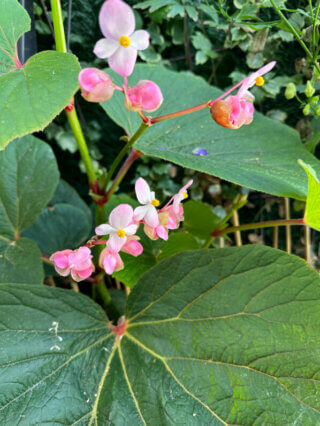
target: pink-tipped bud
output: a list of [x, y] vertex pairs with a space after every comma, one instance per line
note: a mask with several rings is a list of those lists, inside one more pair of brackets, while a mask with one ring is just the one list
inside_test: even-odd
[[137, 238], [132, 238], [128, 237], [126, 242], [122, 248], [121, 247], [121, 251], [136, 257], [142, 254], [143, 250], [143, 246], [135, 239]]
[[113, 95], [115, 89], [110, 76], [106, 73], [98, 69], [94, 68], [85, 68], [80, 72], [78, 77], [83, 98], [90, 102], [104, 102], [110, 99]]
[[236, 129], [240, 128], [243, 125], [247, 125], [251, 123], [253, 119], [254, 108], [251, 102], [248, 102], [247, 100], [239, 98], [238, 96], [230, 96], [224, 100], [220, 100], [212, 105], [210, 111], [213, 119], [220, 125], [227, 128]]
[[153, 112], [158, 109], [161, 105], [163, 101], [163, 96], [161, 91], [158, 85], [151, 81], [145, 80], [140, 80], [137, 85], [130, 88], [126, 88], [125, 93], [125, 107], [129, 110], [138, 112], [139, 111]]

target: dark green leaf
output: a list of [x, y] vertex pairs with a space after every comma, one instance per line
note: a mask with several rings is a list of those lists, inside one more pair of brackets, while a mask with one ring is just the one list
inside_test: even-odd
[[52, 151], [47, 144], [32, 136], [13, 141], [5, 150], [0, 152], [0, 235], [10, 240], [19, 236], [19, 234], [33, 224], [51, 198], [58, 182], [59, 175], [57, 165]]
[[0, 395], [0, 411], [3, 424], [22, 424], [140, 425], [225, 425], [229, 424], [316, 425], [320, 422], [319, 376], [320, 276], [298, 258], [270, 248], [258, 246], [246, 246], [237, 248], [189, 251], [165, 260], [144, 275], [129, 297], [126, 310], [127, 329], [119, 342], [108, 329], [104, 312], [89, 299], [72, 291], [33, 286], [0, 286], [0, 332], [2, 336]]
[[24, 238], [12, 242], [3, 240], [0, 235], [0, 283], [3, 284], [11, 283], [28, 284], [42, 284], [43, 280], [43, 269], [42, 265], [41, 254], [38, 248], [34, 242]]

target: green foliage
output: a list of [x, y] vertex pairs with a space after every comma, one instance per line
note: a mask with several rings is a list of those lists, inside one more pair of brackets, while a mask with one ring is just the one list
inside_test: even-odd
[[19, 240], [10, 242], [2, 239], [0, 234], [0, 283], [3, 284], [13, 283], [18, 284], [37, 284], [42, 285], [43, 279], [43, 272], [41, 254], [38, 248], [34, 242], [26, 238], [20, 238]]
[[183, 253], [162, 262], [144, 275], [129, 297], [125, 312], [128, 323], [125, 335], [117, 342], [100, 307], [86, 297], [74, 292], [46, 287], [17, 285], [0, 286], [0, 327], [3, 331], [3, 349], [0, 353], [1, 376], [0, 387], [1, 416], [4, 424], [69, 423], [104, 425], [110, 423], [118, 425], [135, 424], [159, 425], [159, 418], [163, 424], [252, 424], [256, 422], [281, 425], [294, 423], [298, 425], [318, 424], [320, 404], [317, 389], [318, 363], [320, 283], [318, 274], [297, 258], [267, 247], [248, 246], [239, 248], [194, 251]]
[[24, 283], [41, 284], [43, 279], [43, 273], [41, 257], [41, 253], [34, 242], [24, 238], [20, 239], [20, 233], [34, 223], [52, 196], [58, 182], [59, 174], [54, 156], [49, 146], [32, 136], [27, 136], [22, 139], [13, 141], [6, 149], [0, 152], [0, 283]]
[[58, 183], [59, 175], [55, 158], [52, 151], [48, 145], [33, 136], [28, 136], [13, 142], [4, 150], [0, 152], [0, 235], [5, 238], [10, 240], [19, 237], [20, 233], [32, 225], [50, 200]]
[[25, 9], [21, 6], [17, 0], [1, 0], [0, 9], [0, 76], [13, 70], [16, 66], [15, 60], [16, 56], [16, 45], [19, 38], [30, 29], [30, 18]]
[[[192, 118], [188, 115], [177, 119], [165, 121], [152, 126], [134, 146], [147, 155], [163, 159], [183, 166], [210, 174], [249, 188], [280, 196], [288, 196], [299, 199], [305, 199], [307, 192], [307, 182], [303, 173], [297, 164], [296, 159], [301, 158], [312, 165], [316, 170], [320, 170], [320, 164], [301, 144], [297, 133], [287, 126], [256, 113], [253, 123], [238, 130], [230, 130], [217, 125], [212, 119], [208, 109], [193, 114]], [[133, 76], [128, 79], [130, 85], [144, 78], [154, 81], [160, 86], [165, 100], [156, 115], [161, 115], [180, 110], [189, 106], [206, 102], [219, 96], [222, 92], [210, 86], [200, 78], [192, 75], [169, 71], [159, 66], [137, 65]], [[125, 109], [122, 97], [117, 93], [112, 99], [101, 105], [111, 118], [131, 135], [136, 131], [141, 120], [136, 114]], [[200, 147], [207, 150], [208, 156], [194, 156], [193, 151]], [[117, 84], [121, 84], [119, 78], [110, 71]]]
[[299, 159], [299, 164], [303, 167], [308, 177], [308, 193], [305, 212], [305, 219], [307, 224], [311, 227], [319, 231], [320, 231], [320, 180], [315, 170], [309, 165], [300, 160]]
[[55, 252], [60, 250], [77, 248], [85, 241], [89, 239], [92, 226], [92, 219], [90, 210], [74, 189], [64, 181], [61, 180], [48, 207], [43, 210], [40, 216], [34, 224], [25, 231], [23, 235], [37, 242], [41, 252], [49, 256]]
[[193, 201], [191, 200], [183, 204], [184, 212], [184, 220], [183, 225], [184, 229], [193, 235], [205, 241], [210, 235], [210, 234], [216, 227], [221, 220], [216, 214], [214, 214], [209, 204], [204, 203], [200, 201]]
[[77, 76], [80, 69], [79, 63], [74, 55], [48, 51], [39, 53], [30, 58], [22, 68], [16, 68], [14, 60], [17, 39], [30, 28], [30, 20], [26, 11], [16, 0], [5, 0], [0, 3], [0, 26], [1, 30], [0, 39], [0, 142], [0, 149], [5, 147], [7, 143], [16, 138], [42, 129], [51, 122], [56, 115], [67, 105], [78, 88]]

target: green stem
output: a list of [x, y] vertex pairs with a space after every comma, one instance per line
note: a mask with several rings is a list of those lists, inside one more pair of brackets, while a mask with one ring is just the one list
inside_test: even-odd
[[253, 223], [230, 227], [222, 230], [213, 231], [210, 235], [214, 238], [220, 236], [238, 231], [245, 231], [253, 229], [265, 228], [270, 227], [285, 226], [302, 225], [306, 225], [305, 218], [300, 219], [278, 220]]
[[93, 167], [87, 144], [82, 131], [77, 114], [75, 108], [73, 108], [72, 111], [66, 111], [67, 117], [71, 128], [75, 137], [82, 161], [84, 163], [90, 186], [94, 185], [97, 181], [97, 177]]
[[123, 164], [121, 168], [115, 178], [102, 203], [106, 203], [111, 197], [120, 184], [123, 179], [134, 161], [139, 157], [142, 155], [139, 152], [134, 149], [133, 148], [127, 159]]
[[292, 33], [307, 55], [319, 72], [320, 72], [320, 69], [318, 64], [316, 60], [306, 45], [301, 38], [299, 34], [296, 29], [289, 21], [278, 7], [275, 2], [274, 0], [270, 0], [271, 3], [275, 10], [283, 21], [291, 31]]
[[[85, 166], [90, 186], [97, 184], [97, 179], [88, 150], [87, 144], [84, 137], [75, 108], [73, 107], [71, 111], [66, 111], [67, 117], [77, 142], [78, 148], [83, 162]], [[62, 12], [60, 0], [51, 0], [51, 4], [53, 24], [55, 36], [56, 48], [57, 52], [67, 53], [67, 48], [63, 22]]]
[[317, 32], [317, 22], [320, 10], [320, 0], [317, 1], [316, 7], [315, 14], [313, 18], [313, 48], [314, 56], [316, 57], [318, 50], [318, 44], [316, 40]]
[[142, 122], [139, 128], [134, 135], [133, 135], [122, 149], [112, 164], [108, 172], [106, 179], [105, 187], [107, 187], [116, 169], [122, 160], [129, 150], [133, 145], [141, 136], [147, 129], [149, 127], [146, 123]]

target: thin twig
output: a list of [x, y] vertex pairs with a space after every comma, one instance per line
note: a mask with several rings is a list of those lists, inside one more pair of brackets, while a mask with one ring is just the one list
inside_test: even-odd
[[[237, 210], [235, 210], [232, 215], [232, 219], [233, 225], [237, 227], [240, 225], [239, 220], [239, 216]], [[239, 231], [235, 231], [235, 237], [236, 245], [238, 246], [242, 246], [241, 232]]]
[[310, 231], [310, 227], [308, 226], [306, 226], [304, 230], [305, 242], [305, 259], [307, 263], [311, 264], [311, 246]]
[[278, 227], [274, 227], [273, 230], [273, 248], [277, 249], [278, 247], [278, 243], [279, 229]]
[[[290, 254], [292, 250], [291, 237], [291, 228], [290, 226], [286, 226], [286, 252]], [[290, 220], [290, 201], [288, 197], [284, 198], [285, 212], [285, 218], [286, 220]]]

